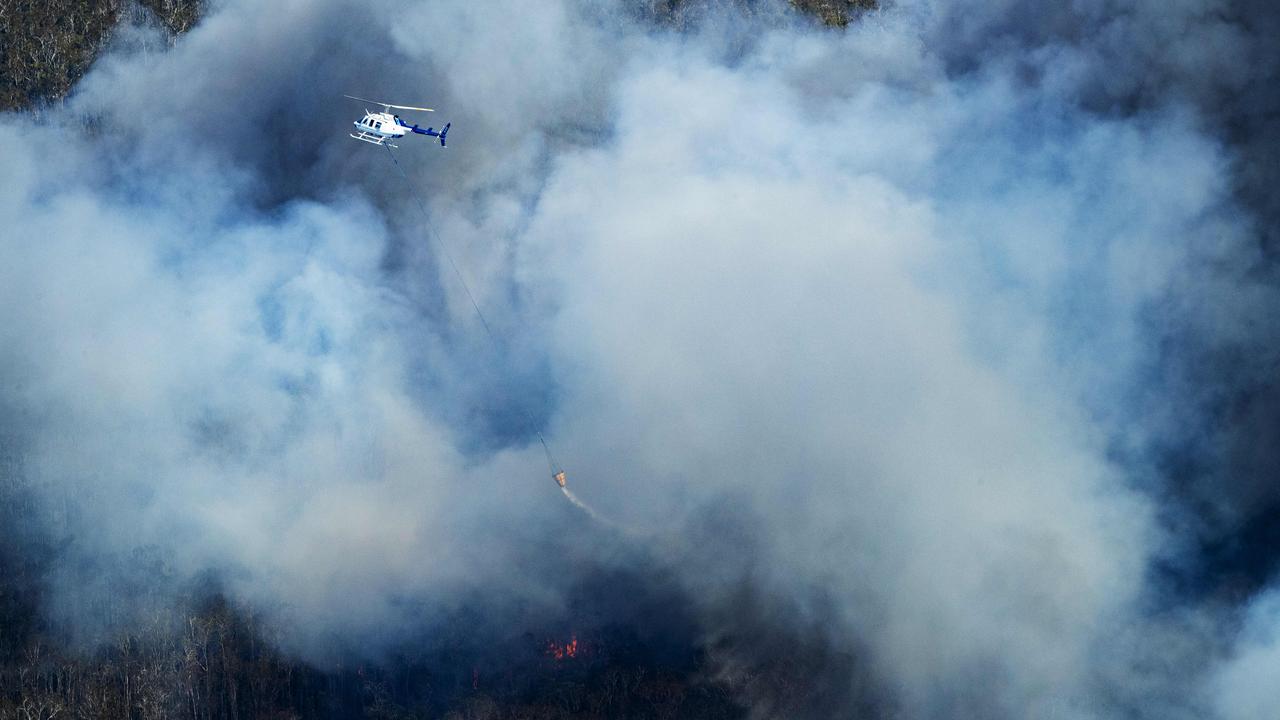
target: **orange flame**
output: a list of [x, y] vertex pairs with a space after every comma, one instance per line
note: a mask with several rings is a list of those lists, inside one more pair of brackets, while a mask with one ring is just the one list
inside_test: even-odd
[[573, 658], [577, 656], [579, 651], [578, 642], [576, 634], [571, 636], [570, 642], [564, 643], [559, 643], [553, 640], [548, 642], [547, 650], [547, 654], [558, 660], [563, 660], [567, 658]]

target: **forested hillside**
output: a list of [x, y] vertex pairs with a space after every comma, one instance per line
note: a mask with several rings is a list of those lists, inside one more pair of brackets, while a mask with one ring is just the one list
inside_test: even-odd
[[198, 20], [202, 0], [123, 0], [4, 0], [0, 5], [0, 110], [18, 109], [66, 95], [74, 84], [88, 69], [124, 15], [134, 11], [147, 14], [137, 20], [157, 22], [173, 37], [189, 29]]

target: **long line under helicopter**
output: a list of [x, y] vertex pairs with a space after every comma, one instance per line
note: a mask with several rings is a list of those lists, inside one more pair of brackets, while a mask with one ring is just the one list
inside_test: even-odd
[[[491, 343], [496, 347], [500, 346], [498, 340], [451, 252], [435, 229], [420, 197], [395, 155], [389, 143], [386, 147], [389, 156], [411, 193], [420, 212], [427, 230], [446, 259], [461, 286]], [[546, 456], [553, 478], [569, 498], [595, 516], [595, 514], [574, 497], [568, 494], [566, 484], [566, 473], [556, 460], [542, 432], [538, 430], [536, 434]], [[526, 408], [522, 409], [531, 425], [535, 425], [534, 419]]]
[[[408, 124], [389, 111], [393, 108], [429, 112], [433, 109], [378, 103], [384, 107], [381, 113], [366, 112], [365, 117], [354, 123], [357, 131], [350, 137], [373, 144], [386, 146], [389, 156], [415, 201], [428, 232], [447, 261], [462, 287], [490, 342], [498, 349], [500, 344], [453, 255], [433, 225], [420, 195], [392, 150], [396, 146], [389, 141], [413, 133], [439, 138], [442, 147], [446, 147], [446, 136], [451, 124], [447, 122], [438, 133], [431, 126], [424, 130], [415, 124]], [[565, 498], [600, 523], [627, 532], [631, 532], [624, 527], [604, 517], [579, 498], [567, 487], [565, 471], [555, 458], [543, 433], [537, 429], [536, 435], [544, 451], [552, 476]], [[521, 408], [531, 426], [536, 426], [535, 420], [527, 408]], [[352, 99], [363, 100], [347, 95]]]

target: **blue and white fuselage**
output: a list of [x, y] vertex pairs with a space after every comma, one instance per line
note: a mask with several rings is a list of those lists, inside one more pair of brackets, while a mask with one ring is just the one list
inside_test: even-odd
[[411, 132], [439, 138], [441, 146], [445, 146], [447, 133], [451, 124], [447, 123], [441, 130], [437, 131], [431, 127], [424, 129], [415, 124], [407, 124], [400, 117], [389, 112], [367, 112], [360, 121], [353, 122], [356, 132], [349, 134], [352, 138], [378, 145], [397, 146], [390, 142], [402, 137]]

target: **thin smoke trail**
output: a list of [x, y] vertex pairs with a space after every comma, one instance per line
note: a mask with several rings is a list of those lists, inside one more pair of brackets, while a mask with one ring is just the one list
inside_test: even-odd
[[604, 518], [597, 513], [594, 509], [579, 499], [566, 487], [562, 487], [561, 489], [566, 498], [570, 500], [574, 504], [588, 514], [594, 519], [601, 522], [605, 522]]
[[617, 529], [623, 529], [618, 524], [606, 518], [586, 503], [578, 498], [566, 487], [561, 487], [562, 492], [568, 500], [588, 514], [591, 518], [604, 525]]

